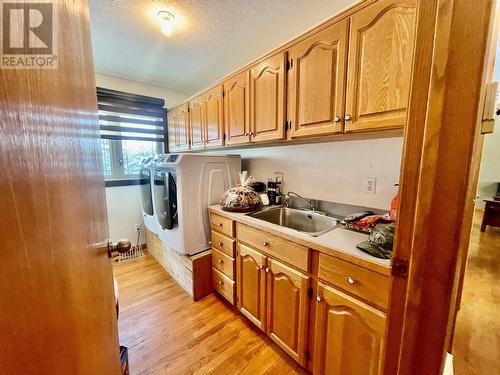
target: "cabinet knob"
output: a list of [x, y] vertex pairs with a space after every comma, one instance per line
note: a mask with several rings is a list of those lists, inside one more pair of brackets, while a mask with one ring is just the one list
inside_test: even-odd
[[347, 279], [347, 282], [352, 285], [355, 283], [355, 279], [349, 276]]
[[220, 285], [223, 285], [223, 281], [218, 281], [219, 286]]
[[247, 132], [244, 133], [245, 136], [249, 136], [249, 133]]
[[336, 123], [338, 123], [340, 121], [340, 117], [339, 116], [335, 116], [334, 121]]
[[351, 120], [351, 116], [347, 114], [344, 118], [345, 121], [350, 121]]
[[263, 265], [259, 265], [258, 267], [260, 271], [261, 270], [263, 269]]
[[267, 246], [270, 244], [266, 241], [265, 241], [261, 244], [266, 247]]
[[222, 227], [224, 225], [222, 223], [218, 223], [217, 225], [218, 227]]
[[249, 135], [252, 136], [255, 134], [252, 132], [250, 132]]
[[224, 262], [221, 258], [220, 260], [219, 258], [218, 263], [223, 264]]
[[218, 242], [218, 245], [222, 247], [223, 245], [223, 243], [222, 242]]
[[316, 297], [317, 302], [321, 302], [322, 300], [322, 299], [318, 294]]
[[266, 273], [269, 273], [271, 271], [269, 270], [271, 269], [267, 268], [265, 269]]

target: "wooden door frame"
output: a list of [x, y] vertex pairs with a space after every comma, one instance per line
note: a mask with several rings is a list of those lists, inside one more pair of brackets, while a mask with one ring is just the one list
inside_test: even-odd
[[[492, 25], [495, 2], [488, 0], [426, 0], [418, 2], [416, 38], [410, 101], [405, 136], [400, 182], [400, 203], [392, 270], [391, 293], [388, 314], [387, 348], [385, 355], [385, 374], [438, 374], [442, 371], [445, 351], [451, 334], [451, 320], [456, 300], [461, 254], [467, 251], [476, 187], [473, 180], [480, 160], [477, 156], [482, 140], [480, 125]], [[407, 275], [397, 276], [406, 262], [409, 266]]]

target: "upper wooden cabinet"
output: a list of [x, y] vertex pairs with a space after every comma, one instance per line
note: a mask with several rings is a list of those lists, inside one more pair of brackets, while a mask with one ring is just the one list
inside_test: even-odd
[[348, 20], [343, 20], [293, 46], [289, 51], [290, 67], [288, 77], [288, 118], [292, 138], [306, 136], [337, 133], [342, 132], [345, 103], [345, 86], [347, 59]]
[[175, 108], [167, 114], [168, 124], [167, 123], [168, 130], [168, 140], [169, 152], [177, 152], [182, 151], [189, 150], [190, 146], [189, 133], [188, 109], [188, 105], [189, 104], [185, 103]]
[[250, 142], [250, 87], [249, 72], [245, 71], [228, 80], [224, 84], [224, 107], [225, 115], [224, 120], [226, 139], [226, 145], [232, 145], [246, 143]]
[[177, 117], [178, 113], [175, 108], [174, 110], [169, 111], [167, 117], [168, 140], [168, 151], [171, 152], [177, 152], [176, 143], [177, 121]]
[[189, 122], [188, 104], [186, 103], [176, 109], [177, 114], [176, 115], [176, 151], [182, 151], [189, 150], [190, 148]]
[[348, 65], [346, 104], [346, 116], [351, 117], [345, 124], [345, 130], [349, 132], [385, 128], [395, 128], [405, 126], [412, 70], [412, 58], [414, 47], [416, 12], [415, 0], [383, 0], [375, 3], [354, 14], [351, 18]]
[[204, 111], [203, 98], [204, 97], [200, 96], [193, 99], [189, 102], [189, 123], [191, 142], [191, 149], [197, 149], [204, 148], [205, 144], [204, 123]]
[[314, 375], [378, 375], [383, 373], [383, 363], [386, 317], [384, 313], [344, 293], [320, 283], [318, 287], [318, 303], [316, 309], [316, 320], [314, 354]]
[[306, 346], [308, 302], [308, 296], [309, 276], [308, 276], [273, 259], [268, 258], [268, 267], [266, 268], [267, 278], [267, 319], [266, 330], [267, 334], [291, 356], [295, 360], [303, 366], [306, 366], [306, 358], [305, 354]]
[[223, 85], [218, 85], [204, 94], [204, 98], [205, 122], [204, 126], [205, 130], [205, 147], [213, 147], [222, 146], [224, 143], [223, 109]]
[[266, 257], [262, 254], [242, 244], [238, 244], [237, 257], [237, 306], [242, 313], [256, 325], [263, 330], [265, 329], [265, 272], [264, 268], [266, 263]]
[[285, 134], [285, 87], [286, 73], [285, 52], [281, 52], [269, 58], [255, 66], [250, 71], [250, 106], [251, 110], [250, 117], [251, 133], [252, 141], [266, 141], [283, 139]]
[[191, 149], [197, 149], [222, 146], [224, 143], [223, 119], [222, 86], [219, 85], [189, 101], [190, 128], [191, 138]]

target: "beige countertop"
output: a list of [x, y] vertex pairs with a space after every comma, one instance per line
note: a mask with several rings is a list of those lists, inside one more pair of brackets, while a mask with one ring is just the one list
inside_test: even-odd
[[289, 240], [330, 255], [335, 256], [359, 265], [365, 267], [369, 268], [384, 274], [390, 274], [390, 260], [376, 258], [358, 249], [355, 244], [368, 240], [368, 235], [341, 228], [337, 228], [319, 236], [315, 237], [299, 232], [295, 230], [270, 223], [252, 217], [242, 213], [237, 213], [225, 211], [218, 205], [209, 206], [209, 210], [214, 213], [268, 232], [278, 235], [283, 235]]

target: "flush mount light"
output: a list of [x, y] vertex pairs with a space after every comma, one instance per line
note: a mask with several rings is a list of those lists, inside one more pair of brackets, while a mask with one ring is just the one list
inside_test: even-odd
[[162, 33], [166, 35], [167, 36], [171, 36], [173, 32], [174, 24], [175, 20], [175, 16], [171, 13], [167, 11], [159, 11], [157, 14], [159, 18], [160, 25]]

